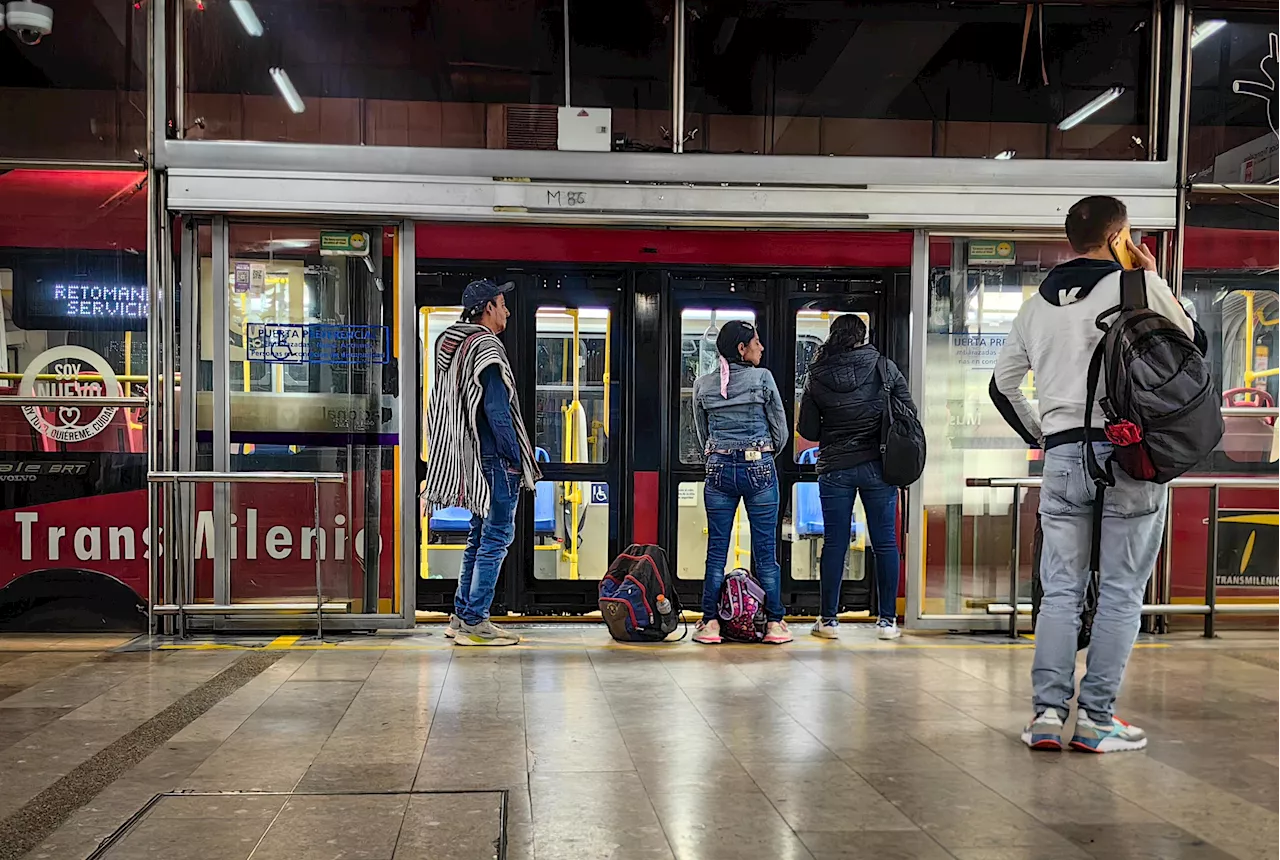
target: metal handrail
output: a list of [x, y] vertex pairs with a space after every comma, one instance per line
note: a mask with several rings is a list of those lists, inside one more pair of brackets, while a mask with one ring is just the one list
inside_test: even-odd
[[[1206, 560], [1205, 603], [1201, 604], [1143, 604], [1142, 615], [1200, 614], [1205, 616], [1204, 632], [1205, 638], [1213, 638], [1215, 619], [1218, 614], [1279, 614], [1280, 606], [1261, 603], [1216, 605], [1216, 575], [1218, 548], [1217, 530], [1219, 511], [1219, 493], [1222, 488], [1280, 489], [1280, 477], [1216, 476], [1183, 476], [1166, 483], [1168, 496], [1176, 488], [1206, 488], [1210, 490]], [[1014, 490], [1014, 500], [1010, 510], [1011, 529], [1013, 534], [1010, 561], [1009, 603], [987, 607], [990, 615], [1009, 615], [1009, 637], [1018, 638], [1018, 618], [1023, 611], [1017, 601], [1021, 561], [1020, 522], [1022, 488], [1042, 486], [1042, 477], [1006, 478], [967, 478], [965, 486], [980, 488], [1009, 488]]]
[[281, 471], [233, 472], [198, 471], [176, 472], [159, 471], [149, 473], [148, 480], [154, 483], [225, 483], [229, 484], [246, 483], [345, 483], [345, 474], [337, 472], [285, 472]]
[[1219, 409], [1223, 417], [1250, 417], [1263, 418], [1280, 417], [1280, 407], [1264, 407], [1260, 406], [1256, 407], [1242, 406], [1224, 406]]
[[[186, 520], [183, 515], [181, 501], [182, 493], [176, 491], [181, 484], [262, 484], [266, 483], [311, 484], [314, 490], [313, 503], [313, 522], [316, 545], [314, 554], [316, 595], [315, 607], [292, 604], [198, 604], [185, 600], [187, 587], [194, 580], [194, 564], [183, 564], [177, 579], [177, 599], [172, 603], [156, 605], [153, 594], [150, 600], [151, 614], [173, 614], [177, 616], [179, 635], [186, 636], [186, 614], [223, 615], [236, 612], [269, 611], [314, 611], [316, 618], [316, 637], [323, 640], [323, 615], [335, 611], [332, 604], [326, 602], [323, 596], [320, 544], [320, 512], [319, 489], [321, 484], [341, 484], [345, 482], [345, 474], [336, 472], [283, 472], [158, 471], [147, 474], [149, 483], [174, 485], [174, 532], [182, 532], [179, 545], [183, 550], [183, 562], [193, 561], [186, 551], [190, 545], [186, 538]], [[179, 558], [169, 545], [170, 533], [166, 532], [164, 540], [171, 559]]]
[[108, 408], [113, 407], [147, 407], [149, 400], [145, 397], [130, 397], [120, 396], [106, 397], [86, 396], [82, 397], [50, 396], [46, 397], [21, 395], [7, 396], [0, 395], [0, 406], [13, 406], [18, 407], [27, 406], [50, 407], [63, 406], [96, 407]]

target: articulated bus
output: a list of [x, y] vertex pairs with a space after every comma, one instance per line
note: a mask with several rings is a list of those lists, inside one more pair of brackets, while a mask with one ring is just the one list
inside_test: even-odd
[[[396, 469], [416, 467], [420, 480], [430, 451], [420, 417], [431, 395], [435, 339], [457, 316], [462, 287], [477, 276], [516, 281], [507, 345], [543, 478], [523, 504], [494, 611], [534, 614], [581, 613], [594, 610], [596, 584], [614, 554], [633, 540], [665, 546], [685, 605], [696, 605], [706, 559], [701, 454], [693, 429], [690, 397], [694, 378], [715, 368], [714, 337], [726, 319], [752, 319], [762, 332], [765, 359], [794, 418], [811, 358], [839, 314], [860, 313], [875, 345], [922, 381], [919, 404], [931, 451], [925, 477], [899, 505], [904, 540], [911, 505], [922, 505], [924, 564], [900, 588], [920, 587], [926, 612], [983, 615], [990, 604], [1007, 602], [1009, 493], [965, 487], [967, 477], [1036, 475], [1040, 461], [1003, 424], [985, 396], [991, 365], [1017, 308], [1052, 266], [1070, 256], [1064, 242], [1009, 236], [1003, 255], [991, 256], [988, 240], [932, 237], [923, 343], [912, 344], [911, 233], [686, 231], [431, 224], [418, 228], [415, 290], [420, 374], [416, 391], [398, 392], [394, 348], [376, 337], [347, 362], [296, 349], [288, 332], [319, 326], [361, 326], [365, 332], [394, 331], [395, 303], [371, 260], [321, 254], [320, 229], [250, 223], [231, 226], [228, 283], [214, 285], [207, 226], [191, 237], [201, 262], [179, 298], [199, 303], [194, 379], [177, 380], [195, 398], [197, 468], [210, 468], [215, 444], [211, 407], [215, 357], [225, 356], [230, 390], [229, 455], [234, 471], [338, 471], [348, 479], [319, 495], [283, 486], [243, 485], [229, 490], [231, 595], [238, 602], [315, 598], [318, 557], [324, 595], [338, 612], [390, 611], [398, 586], [397, 528], [417, 530], [416, 601], [422, 611], [449, 608], [470, 516], [450, 507], [418, 513], [414, 501], [398, 499]], [[62, 234], [27, 229], [0, 250], [4, 342], [0, 357], [0, 630], [141, 630], [147, 625], [148, 555], [158, 542], [148, 529], [146, 409], [92, 407], [92, 397], [146, 394], [145, 205], [137, 196], [110, 217]], [[1270, 407], [1278, 401], [1276, 231], [1187, 227], [1182, 299], [1204, 328], [1225, 404]], [[1216, 568], [1219, 600], [1275, 600], [1277, 562], [1276, 493], [1223, 489]], [[778, 457], [783, 496], [779, 548], [786, 604], [797, 615], [815, 611], [823, 526], [816, 490], [813, 443], [797, 437]], [[1171, 601], [1199, 601], [1204, 591], [1208, 491], [1178, 490], [1172, 505]], [[1275, 473], [1279, 452], [1274, 418], [1231, 417], [1223, 443], [1203, 469], [1216, 474]], [[196, 576], [192, 602], [215, 601], [213, 492], [206, 488], [194, 497]], [[842, 604], [854, 613], [869, 607], [874, 567], [861, 508], [855, 511]], [[749, 566], [752, 546], [741, 515], [728, 564]], [[5, 405], [4, 397], [83, 397], [84, 406]], [[404, 407], [419, 415], [417, 439], [396, 438], [396, 415]], [[86, 185], [115, 200], [123, 177], [112, 173], [111, 183]], [[212, 325], [214, 301], [226, 301], [226, 332]], [[374, 234], [382, 271], [393, 271], [387, 244]], [[21, 183], [23, 170], [0, 178]]]

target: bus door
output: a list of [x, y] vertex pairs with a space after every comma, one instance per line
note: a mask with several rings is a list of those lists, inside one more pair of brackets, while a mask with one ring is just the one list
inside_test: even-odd
[[520, 521], [522, 570], [518, 600], [522, 611], [532, 614], [594, 610], [598, 597], [598, 582], [619, 550], [620, 512], [624, 506], [622, 424], [624, 395], [620, 312], [627, 278], [623, 272], [596, 274], [544, 272], [532, 277], [530, 286], [519, 295], [519, 381], [526, 422], [542, 474], [534, 493], [523, 500]]
[[[885, 345], [884, 317], [885, 285], [883, 278], [869, 276], [865, 279], [787, 279], [779, 282], [778, 294], [785, 309], [780, 316], [786, 338], [787, 372], [778, 375], [778, 383], [793, 427], [793, 449], [777, 459], [782, 495], [779, 559], [783, 572], [784, 598], [790, 611], [801, 615], [818, 612], [820, 567], [825, 531], [816, 475], [817, 440], [803, 439], [796, 430], [807, 373], [836, 318], [850, 313], [859, 316], [867, 328], [869, 342], [892, 357]], [[875, 569], [861, 499], [855, 505], [841, 593], [841, 611], [869, 610]]]
[[[506, 296], [511, 313], [502, 339], [512, 362], [518, 385], [523, 384], [522, 362], [517, 361], [521, 320], [533, 307], [528, 295], [535, 281], [531, 275], [507, 270], [443, 266], [433, 271], [419, 271], [416, 276], [417, 335], [420, 352], [417, 394], [417, 485], [421, 493], [430, 451], [425, 419], [435, 375], [434, 364], [437, 341], [447, 328], [459, 320], [462, 310], [460, 301], [467, 284], [474, 280], [487, 278], [499, 283], [514, 282], [517, 288]], [[417, 510], [419, 545], [417, 606], [420, 610], [450, 612], [472, 517], [469, 511], [461, 507], [431, 506], [427, 511]], [[495, 592], [493, 612], [500, 615], [515, 606], [512, 585], [519, 577], [512, 572], [523, 563], [521, 554], [514, 551], [508, 555]], [[524, 538], [518, 527], [514, 545], [518, 547]]]
[[[718, 368], [716, 338], [723, 323], [738, 319], [755, 324], [765, 348], [764, 363], [777, 375], [790, 348], [778, 338], [769, 305], [771, 280], [758, 277], [736, 278], [716, 273], [703, 276], [673, 275], [669, 281], [666, 392], [668, 398], [663, 517], [664, 544], [685, 608], [695, 609], [699, 604], [706, 560], [707, 520], [703, 497], [706, 458], [695, 430], [692, 398], [695, 379]], [[739, 505], [725, 568], [751, 568], [750, 532], [744, 506]], [[636, 439], [636, 445], [649, 444], [648, 440]]]

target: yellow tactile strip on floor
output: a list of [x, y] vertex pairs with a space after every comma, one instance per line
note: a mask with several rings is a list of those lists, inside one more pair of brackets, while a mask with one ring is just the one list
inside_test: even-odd
[[399, 860], [428, 860], [439, 856], [442, 850], [457, 860], [506, 860], [507, 791], [482, 789], [434, 791], [267, 792], [171, 792], [156, 796], [91, 854], [89, 860], [111, 860], [163, 854], [169, 845], [201, 845], [205, 856], [222, 860], [286, 860], [324, 855], [381, 857]]
[[144, 723], [121, 737], [75, 768], [0, 822], [0, 860], [15, 860], [39, 844], [60, 826], [79, 808], [190, 723], [284, 656], [285, 651], [247, 652], [243, 657], [199, 687], [188, 693]]

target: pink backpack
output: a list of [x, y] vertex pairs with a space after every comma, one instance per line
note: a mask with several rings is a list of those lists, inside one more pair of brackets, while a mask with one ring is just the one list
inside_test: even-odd
[[738, 568], [727, 573], [720, 593], [717, 613], [720, 619], [722, 635], [727, 639], [743, 642], [758, 642], [763, 639], [767, 625], [764, 611], [765, 595], [762, 587], [746, 569]]

